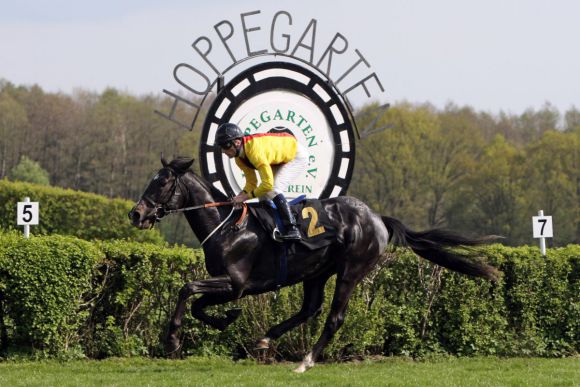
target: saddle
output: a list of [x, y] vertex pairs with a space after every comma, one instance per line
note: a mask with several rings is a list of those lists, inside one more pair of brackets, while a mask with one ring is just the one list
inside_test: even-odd
[[[288, 270], [288, 259], [296, 254], [298, 250], [316, 250], [328, 246], [337, 240], [336, 228], [331, 222], [320, 201], [315, 199], [306, 199], [302, 196], [289, 203], [302, 237], [301, 241], [284, 241], [277, 237], [280, 233], [285, 231], [282, 221], [274, 203], [270, 201], [247, 204], [249, 215], [256, 219], [261, 226], [272, 239], [280, 243], [276, 283], [278, 288], [283, 287], [287, 280]], [[235, 230], [239, 230], [240, 224], [247, 223], [247, 217], [243, 213], [241, 219], [231, 227]]]
[[[306, 199], [302, 196], [289, 202], [291, 210], [294, 214], [297, 225], [302, 235], [302, 240], [298, 241], [286, 242], [286, 244], [300, 245], [310, 250], [315, 250], [329, 245], [336, 240], [336, 229], [330, 220], [320, 201], [315, 199]], [[274, 203], [270, 201], [254, 203], [248, 206], [250, 212], [269, 235], [276, 241], [282, 243], [283, 241], [277, 237], [284, 231], [284, 226]]]

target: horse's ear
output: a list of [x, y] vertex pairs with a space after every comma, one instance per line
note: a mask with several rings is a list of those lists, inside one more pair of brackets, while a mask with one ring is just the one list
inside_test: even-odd
[[183, 168], [184, 171], [189, 169], [192, 165], [194, 163], [194, 159], [193, 158], [189, 160], [184, 163]]
[[167, 167], [167, 168], [171, 169], [178, 175], [180, 175], [186, 173], [188, 169], [193, 165], [194, 159], [192, 159], [184, 157], [178, 157], [170, 162]]
[[161, 162], [164, 168], [166, 168], [167, 167], [169, 163], [167, 161], [163, 156], [163, 153], [161, 153], [161, 158], [160, 156]]

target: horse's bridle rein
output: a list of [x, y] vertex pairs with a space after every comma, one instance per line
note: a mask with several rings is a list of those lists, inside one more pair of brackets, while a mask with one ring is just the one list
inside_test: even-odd
[[[180, 176], [172, 170], [174, 177], [174, 181], [171, 193], [168, 198], [164, 203], [157, 203], [145, 194], [140, 198], [155, 208], [155, 219], [151, 226], [151, 230], [157, 222], [158, 224], [166, 215], [200, 209], [210, 208], [231, 205], [232, 209], [230, 213], [201, 243], [202, 247], [207, 240], [227, 222], [232, 215], [236, 207], [232, 201], [222, 202], [211, 202], [200, 205], [187, 207], [176, 209], [167, 209], [166, 207], [170, 200], [177, 195], [181, 195], [181, 193], [177, 193], [177, 187], [179, 183], [183, 184], [181, 181]], [[247, 214], [247, 204], [242, 202], [242, 213], [235, 225], [238, 226], [242, 223]]]

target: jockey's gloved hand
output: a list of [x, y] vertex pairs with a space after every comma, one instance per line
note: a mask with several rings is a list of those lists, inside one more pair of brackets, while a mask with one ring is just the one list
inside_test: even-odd
[[244, 202], [249, 199], [249, 195], [245, 192], [242, 191], [242, 192], [233, 198], [232, 199], [232, 203], [233, 201], [234, 205], [240, 205]]

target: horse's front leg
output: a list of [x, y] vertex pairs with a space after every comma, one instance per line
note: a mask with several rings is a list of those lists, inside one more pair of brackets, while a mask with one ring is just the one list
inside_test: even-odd
[[[236, 298], [238, 292], [234, 292], [229, 276], [221, 276], [208, 279], [190, 282], [183, 286], [179, 293], [175, 311], [170, 321], [166, 345], [166, 350], [167, 354], [171, 355], [176, 353], [180, 346], [180, 341], [178, 335], [178, 331], [182, 324], [182, 320], [186, 309], [186, 304], [188, 299], [195, 294], [204, 294], [211, 298], [214, 303], [213, 305], [227, 302]], [[218, 324], [217, 319], [213, 320], [202, 311], [201, 314], [194, 314], [195, 317], [213, 326], [213, 323]], [[204, 314], [208, 319], [201, 318]], [[199, 301], [205, 297], [201, 297]]]
[[191, 312], [193, 317], [209, 325], [218, 330], [223, 331], [238, 318], [242, 310], [238, 308], [226, 311], [226, 317], [223, 318], [211, 316], [205, 313], [204, 309], [209, 306], [224, 304], [238, 298], [234, 294], [222, 295], [215, 295], [205, 294], [194, 302], [192, 305]]

